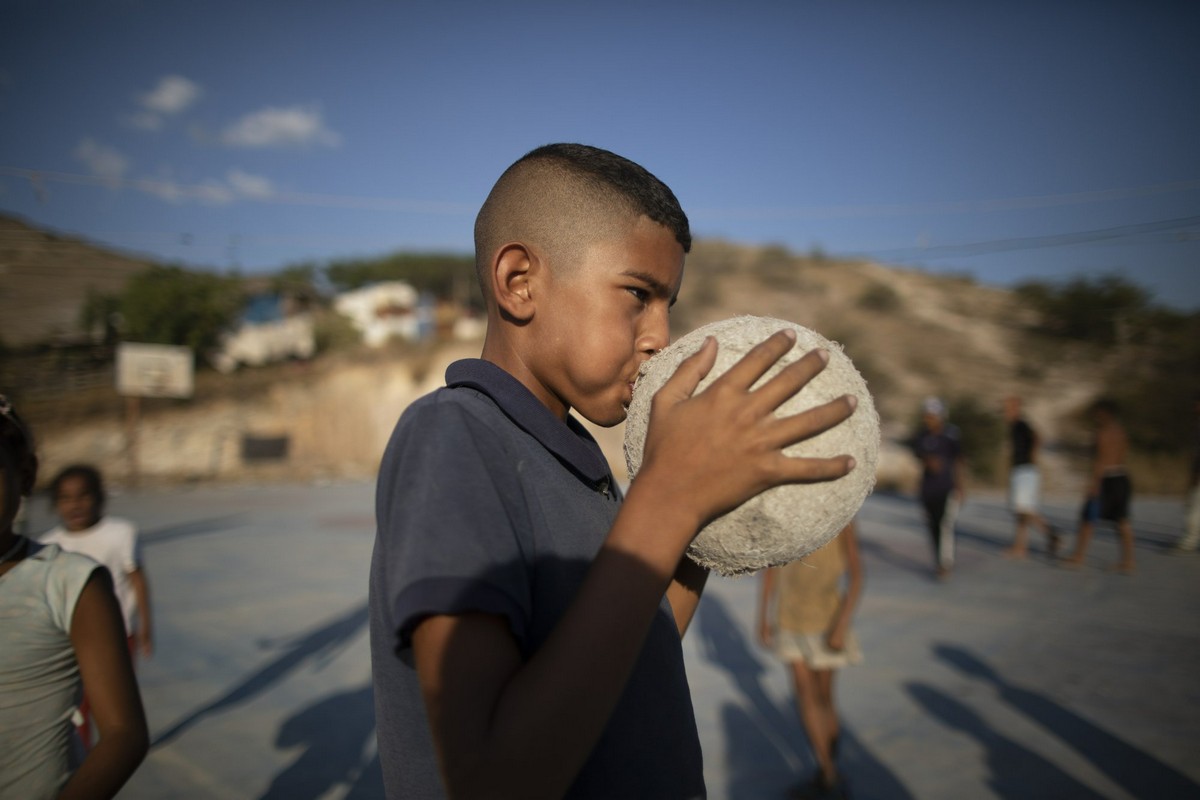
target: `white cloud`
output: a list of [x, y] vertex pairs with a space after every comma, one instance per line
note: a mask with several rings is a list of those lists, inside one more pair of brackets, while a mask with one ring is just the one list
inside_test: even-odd
[[161, 115], [145, 111], [127, 115], [122, 119], [132, 127], [142, 130], [153, 131], [160, 130], [163, 126], [163, 119]]
[[149, 131], [156, 131], [162, 128], [167, 117], [177, 115], [195, 103], [203, 92], [198, 84], [182, 76], [176, 75], [168, 75], [159, 79], [158, 84], [150, 91], [139, 95], [137, 99], [140, 109], [134, 113], [123, 116], [122, 121], [134, 128]]
[[317, 144], [328, 146], [337, 146], [341, 140], [338, 134], [326, 128], [320, 111], [314, 107], [295, 107], [286, 108], [269, 107], [247, 115], [229, 126], [221, 135], [221, 140], [227, 145], [237, 147], [264, 147], [294, 145], [303, 146]]
[[271, 181], [264, 177], [247, 173], [239, 169], [233, 169], [226, 175], [229, 186], [239, 195], [253, 199], [269, 199], [276, 193]]
[[211, 205], [225, 205], [232, 202], [236, 199], [234, 191], [216, 180], [209, 180], [198, 186], [194, 187], [194, 196], [200, 202]]
[[173, 204], [181, 203], [185, 198], [185, 191], [174, 180], [167, 178], [150, 179], [146, 178], [134, 182], [135, 187], [146, 193]]
[[196, 202], [208, 205], [227, 205], [241, 199], [268, 200], [274, 197], [276, 193], [272, 182], [267, 178], [235, 169], [229, 171], [224, 180], [213, 178], [207, 179], [200, 183], [182, 183], [176, 180], [169, 168], [161, 169], [157, 177], [146, 177], [126, 183], [141, 191], [173, 204]]
[[168, 75], [161, 78], [155, 88], [139, 97], [140, 105], [149, 112], [164, 115], [178, 114], [193, 104], [202, 93], [201, 86], [180, 75]]
[[85, 164], [89, 172], [93, 175], [115, 183], [123, 178], [129, 166], [129, 161], [115, 149], [98, 143], [90, 138], [84, 138], [73, 152], [74, 157]]

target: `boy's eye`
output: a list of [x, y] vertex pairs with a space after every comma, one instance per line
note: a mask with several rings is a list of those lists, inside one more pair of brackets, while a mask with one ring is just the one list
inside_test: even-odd
[[639, 302], [644, 303], [648, 301], [650, 297], [650, 293], [648, 290], [638, 287], [627, 287], [627, 289]]

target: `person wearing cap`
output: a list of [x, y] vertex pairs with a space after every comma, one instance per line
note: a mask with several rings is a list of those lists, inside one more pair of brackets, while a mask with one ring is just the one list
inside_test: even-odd
[[943, 579], [948, 576], [954, 560], [954, 523], [964, 495], [963, 464], [961, 440], [958, 428], [948, 422], [945, 404], [938, 397], [927, 397], [922, 406], [922, 428], [913, 441], [913, 451], [921, 465], [920, 498], [924, 510], [933, 548], [934, 566], [937, 577]]

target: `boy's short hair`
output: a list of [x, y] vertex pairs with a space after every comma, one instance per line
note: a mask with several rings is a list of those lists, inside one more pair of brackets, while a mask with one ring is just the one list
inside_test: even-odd
[[79, 478], [84, 482], [87, 492], [96, 499], [96, 509], [98, 513], [102, 511], [106, 501], [106, 496], [102, 476], [98, 469], [91, 465], [85, 464], [72, 464], [59, 471], [51, 482], [49, 489], [50, 502], [52, 506], [57, 503], [62, 484], [70, 478]]
[[572, 265], [588, 244], [643, 215], [671, 232], [686, 254], [692, 242], [688, 220], [671, 188], [638, 164], [609, 151], [583, 144], [559, 143], [536, 148], [519, 159], [500, 176], [480, 210], [475, 225], [476, 270], [485, 297], [492, 297], [488, 272], [497, 248], [508, 242], [519, 241], [546, 249], [558, 265]]

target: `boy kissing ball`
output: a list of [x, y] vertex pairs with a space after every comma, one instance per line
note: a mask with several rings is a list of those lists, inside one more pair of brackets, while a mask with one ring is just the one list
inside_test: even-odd
[[686, 358], [698, 350], [709, 335], [717, 339], [718, 353], [714, 367], [697, 388], [697, 394], [741, 359], [749, 350], [780, 329], [790, 328], [796, 332], [797, 344], [755, 386], [814, 349], [823, 348], [829, 353], [829, 363], [817, 376], [775, 412], [787, 417], [852, 393], [858, 400], [858, 407], [846, 422], [783, 451], [789, 456], [821, 458], [849, 454], [858, 464], [847, 476], [832, 482], [781, 486], [762, 493], [703, 528], [692, 542], [687, 555], [700, 565], [729, 577], [787, 563], [811, 553], [835, 537], [853, 518], [874, 486], [880, 439], [880, 421], [866, 383], [840, 345], [803, 326], [773, 318], [740, 316], [703, 326], [681, 338], [642, 365], [628, 412], [623, 446], [631, 480], [640, 469], [652, 398]]

